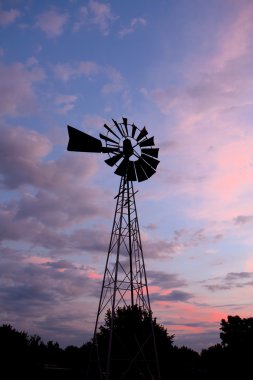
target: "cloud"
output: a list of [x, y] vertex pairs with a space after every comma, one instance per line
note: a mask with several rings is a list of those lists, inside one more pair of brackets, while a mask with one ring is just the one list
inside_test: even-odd
[[54, 8], [51, 9], [46, 11], [40, 14], [37, 18], [36, 27], [40, 29], [45, 33], [48, 38], [54, 38], [59, 36], [63, 33], [64, 27], [68, 19], [68, 14], [65, 12], [61, 12], [58, 10]]
[[105, 4], [95, 0], [90, 0], [87, 6], [82, 6], [79, 11], [79, 20], [74, 23], [73, 29], [75, 32], [79, 31], [81, 27], [88, 27], [88, 28], [93, 26], [97, 27], [104, 36], [108, 35], [111, 24], [118, 18], [112, 14], [109, 4]]
[[150, 258], [165, 258], [172, 257], [176, 254], [180, 252], [182, 248], [182, 246], [179, 242], [175, 241], [172, 241], [168, 242], [165, 240], [157, 240], [155, 241], [150, 239], [150, 241], [144, 238], [142, 239], [145, 255], [145, 257]]
[[222, 234], [219, 232], [201, 228], [199, 229], [182, 229], [174, 231], [173, 236], [169, 241], [165, 240], [158, 240], [152, 239], [145, 233], [142, 234], [142, 240], [145, 253], [145, 256], [149, 258], [165, 258], [172, 257], [181, 253], [187, 248], [195, 247], [208, 242], [216, 243], [222, 238]]
[[[190, 75], [187, 67], [185, 78], [176, 85], [158, 87], [149, 94], [153, 99], [163, 113], [170, 114], [176, 110], [185, 129], [197, 123], [203, 123], [208, 114], [209, 124], [216, 115], [223, 110], [230, 110], [234, 107], [240, 107], [248, 104], [252, 105], [252, 79], [251, 75], [252, 59], [252, 40], [253, 28], [252, 24], [253, 8], [252, 4], [248, 4], [246, 7], [242, 6], [240, 10], [231, 21], [230, 17], [219, 33], [213, 34], [213, 43], [215, 48], [210, 49], [210, 54], [201, 55], [201, 50], [197, 58], [190, 56], [191, 62], [187, 61], [185, 65], [196, 65], [191, 68]], [[199, 64], [198, 60], [201, 61], [201, 71], [199, 68]]]
[[101, 76], [105, 79], [106, 83], [102, 85], [101, 89], [101, 93], [105, 95], [112, 93], [117, 93], [123, 91], [124, 94], [127, 95], [125, 83], [124, 79], [119, 71], [113, 67], [109, 66], [99, 66], [96, 62], [90, 61], [81, 61], [70, 64], [66, 63], [59, 63], [53, 66], [53, 72], [57, 78], [66, 82], [70, 80], [73, 80], [83, 76], [89, 78]]
[[[97, 201], [102, 198], [102, 190], [88, 183], [96, 171], [96, 159], [87, 157], [86, 161], [79, 155], [70, 157], [66, 154], [55, 160], [47, 160], [47, 156], [51, 152], [52, 144], [46, 137], [34, 131], [19, 127], [7, 128], [1, 128], [3, 148], [0, 153], [0, 169], [1, 187], [9, 190], [11, 195], [9, 200], [3, 201], [0, 207], [1, 240], [24, 241], [38, 245], [53, 250], [68, 248], [85, 249], [81, 244], [86, 244], [89, 250], [94, 245], [93, 252], [97, 243], [98, 250], [104, 247], [102, 240], [103, 234], [100, 227], [98, 232], [88, 230], [82, 234], [76, 230], [72, 232], [68, 238], [62, 228], [73, 226], [86, 220], [101, 216], [107, 217], [109, 211], [104, 203]], [[90, 243], [90, 238], [93, 233], [94, 241]]]
[[210, 283], [204, 285], [207, 289], [213, 292], [218, 291], [229, 290], [232, 288], [240, 288], [244, 287], [251, 286], [253, 285], [253, 272], [231, 272], [229, 273], [223, 277], [216, 278], [213, 280], [209, 280]]
[[61, 114], [65, 114], [74, 108], [75, 103], [77, 99], [77, 96], [73, 95], [58, 95], [55, 100], [55, 103], [58, 107], [57, 112]]
[[35, 112], [37, 108], [37, 99], [34, 87], [36, 83], [45, 79], [46, 77], [45, 71], [38, 65], [30, 67], [30, 65], [25, 65], [21, 63], [15, 63], [15, 64], [6, 66], [0, 63], [0, 74], [1, 78], [0, 87], [1, 94], [0, 107], [0, 116], [16, 116], [20, 115], [31, 114]]
[[86, 311], [93, 301], [95, 309], [96, 300], [91, 296], [97, 286], [97, 281], [88, 275], [91, 268], [80, 266], [66, 260], [58, 260], [35, 264], [29, 261], [29, 257], [23, 252], [8, 251], [8, 255], [2, 256], [0, 272], [0, 301], [3, 306], [0, 312], [0, 316], [2, 323], [11, 323], [15, 328], [38, 334], [44, 339], [56, 340], [64, 345], [71, 344], [81, 345], [91, 336], [90, 331], [95, 327], [87, 319], [94, 320], [95, 317]]
[[104, 85], [103, 86], [101, 92], [106, 95], [112, 93], [116, 93], [122, 91], [124, 88], [124, 80], [120, 72], [116, 69], [112, 67], [108, 67], [104, 69], [106, 76], [109, 80], [109, 82]]
[[160, 301], [171, 302], [188, 302], [191, 298], [192, 300], [193, 296], [191, 293], [182, 291], [180, 290], [173, 290], [168, 293], [165, 294], [151, 293], [151, 301], [154, 302]]
[[157, 229], [159, 227], [157, 225], [153, 223], [149, 223], [148, 225], [144, 226], [145, 229], [150, 230], [152, 231]]
[[[191, 200], [195, 207], [188, 206], [183, 211], [194, 220], [211, 220], [221, 223], [233, 219], [238, 223], [240, 219], [234, 219], [239, 215], [253, 215], [253, 209], [249, 200], [252, 196], [252, 180], [253, 176], [252, 159], [252, 148], [253, 140], [251, 131], [252, 109], [253, 111], [252, 95], [253, 81], [251, 73], [253, 64], [252, 57], [253, 26], [251, 21], [253, 13], [252, 4], [246, 7], [242, 6], [239, 12], [233, 15], [234, 19], [229, 18], [219, 34], [213, 34], [212, 48], [208, 54], [203, 55], [201, 49], [198, 56], [185, 56], [185, 61], [180, 68], [180, 73], [185, 72], [185, 76], [180, 79], [175, 69], [176, 85], [165, 82], [157, 86], [158, 80], [151, 91], [145, 91], [145, 95], [150, 99], [169, 120], [173, 120], [173, 128], [167, 122], [164, 127], [164, 137], [176, 143], [171, 151], [167, 150], [164, 157], [166, 165], [161, 162], [161, 172], [163, 184], [170, 188], [179, 195]], [[238, 37], [240, 44], [235, 43]], [[233, 39], [231, 35], [238, 36]], [[168, 70], [167, 66], [162, 70]]]
[[247, 278], [252, 278], [253, 276], [253, 272], [231, 272], [227, 274], [225, 278], [226, 281], [230, 281], [239, 280]]
[[135, 18], [131, 20], [129, 26], [124, 28], [120, 30], [119, 35], [122, 37], [127, 36], [125, 35], [133, 33], [138, 25], [145, 26], [147, 22], [145, 18], [139, 17], [140, 18]]
[[53, 70], [57, 78], [58, 78], [64, 81], [67, 81], [71, 79], [76, 78], [80, 76], [85, 76], [90, 77], [90, 76], [98, 74], [100, 71], [100, 67], [95, 62], [89, 61], [80, 61], [82, 62], [75, 63], [71, 65], [69, 64], [59, 63], [53, 66]]
[[230, 62], [236, 60], [244, 55], [248, 52], [251, 47], [252, 40], [251, 38], [251, 34], [253, 30], [252, 23], [253, 8], [252, 3], [249, 2], [247, 5], [242, 7], [240, 11], [235, 20], [231, 24], [226, 26], [226, 35], [222, 34], [219, 35], [220, 45], [219, 53], [217, 55], [213, 60], [213, 64], [220, 69], [224, 67]]
[[249, 223], [251, 223], [253, 220], [253, 215], [238, 215], [238, 216], [234, 218], [235, 225], [236, 224], [243, 225]]
[[158, 286], [162, 289], [168, 289], [178, 287], [186, 286], [187, 284], [185, 280], [181, 279], [180, 279], [178, 274], [171, 274], [166, 272], [160, 271], [149, 270], [148, 272], [147, 270], [147, 276], [149, 280], [151, 286]]
[[0, 10], [0, 26], [6, 27], [7, 26], [16, 21], [17, 18], [21, 16], [20, 10], [19, 12], [17, 9], [12, 9], [4, 11], [5, 10]]

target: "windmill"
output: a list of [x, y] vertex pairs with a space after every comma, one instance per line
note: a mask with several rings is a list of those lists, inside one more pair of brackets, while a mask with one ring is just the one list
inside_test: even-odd
[[[116, 205], [111, 235], [105, 267], [94, 332], [93, 341], [96, 347], [96, 359], [93, 360], [88, 379], [123, 380], [131, 379], [160, 380], [160, 375], [152, 317], [146, 272], [140, 234], [133, 183], [134, 181], [141, 182], [147, 180], [154, 174], [159, 163], [158, 156], [159, 149], [155, 148], [154, 137], [149, 137], [146, 128], [139, 129], [135, 124], [129, 124], [127, 118], [122, 117], [122, 122], [118, 122], [112, 119], [113, 126], [104, 125], [104, 134], [100, 134], [100, 139], [95, 138], [68, 125], [69, 141], [67, 149], [70, 151], [104, 153], [108, 155], [104, 162], [114, 168], [114, 173], [121, 177], [118, 193], [115, 197]], [[133, 307], [137, 306], [149, 314], [150, 320], [150, 331], [144, 342], [136, 342], [137, 351], [130, 352], [123, 349], [121, 355], [113, 350], [115, 341], [114, 326], [114, 317], [118, 308], [128, 306]], [[105, 357], [104, 347], [101, 347], [97, 339], [101, 322], [108, 309], [111, 313], [111, 322], [108, 344]], [[112, 363], [116, 361], [120, 362], [121, 373], [114, 376]], [[144, 346], [148, 343], [152, 345], [152, 357], [146, 358]]]

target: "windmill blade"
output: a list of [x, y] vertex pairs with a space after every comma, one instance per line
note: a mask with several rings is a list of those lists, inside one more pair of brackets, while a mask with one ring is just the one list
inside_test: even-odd
[[110, 166], [112, 167], [113, 166], [123, 157], [123, 153], [120, 153], [116, 154], [116, 155], [105, 160], [105, 164], [106, 163]]
[[135, 166], [133, 161], [129, 161], [129, 163], [127, 171], [127, 180], [130, 181], [136, 181], [137, 179], [135, 171]]
[[128, 122], [127, 118], [122, 117], [124, 126], [125, 126], [126, 132], [127, 137], [128, 135], [128, 133], [127, 120]]
[[118, 167], [115, 171], [114, 173], [118, 175], [123, 176], [126, 174], [128, 166], [129, 160], [128, 158], [124, 158]]
[[137, 128], [133, 123], [132, 125], [132, 134], [131, 136], [133, 139], [136, 132]]
[[145, 137], [148, 133], [145, 127], [140, 131], [140, 133], [137, 138], [136, 141], [137, 139], [137, 143], [138, 142]]
[[107, 130], [108, 131], [113, 134], [116, 138], [120, 140], [120, 139], [117, 135], [110, 127], [105, 124], [104, 125], [104, 126]]
[[146, 154], [150, 156], [158, 158], [158, 156], [159, 148], [145, 148], [141, 149], [141, 152]]
[[142, 153], [141, 156], [141, 158], [147, 162], [152, 168], [156, 169], [160, 161], [154, 158], [149, 156], [144, 153]]
[[100, 133], [99, 135], [101, 139], [102, 139], [108, 142], [109, 141], [117, 145], [118, 145], [118, 142]]
[[102, 150], [102, 145], [101, 141], [79, 130], [68, 125], [67, 128], [68, 128], [69, 140], [67, 148], [68, 151], [87, 152], [101, 152]]
[[112, 121], [113, 121], [121, 136], [124, 137], [125, 136], [122, 130], [117, 122], [117, 120], [116, 122], [113, 118]]
[[148, 146], [152, 146], [156, 145], [154, 143], [154, 137], [151, 137], [145, 140], [140, 142], [139, 145], [141, 147]]
[[156, 171], [153, 167], [152, 167], [146, 162], [145, 162], [141, 157], [139, 161], [142, 168], [146, 174], [149, 179]]
[[135, 168], [138, 180], [140, 182], [144, 181], [148, 179], [148, 177], [142, 167], [142, 164], [141, 166], [140, 160], [136, 160], [138, 161], [134, 161]]

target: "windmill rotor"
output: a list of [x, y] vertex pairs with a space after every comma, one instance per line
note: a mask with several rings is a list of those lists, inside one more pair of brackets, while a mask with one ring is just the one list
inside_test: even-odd
[[116, 166], [114, 173], [122, 177], [125, 177], [127, 181], [136, 181], [141, 182], [146, 180], [155, 174], [159, 162], [158, 157], [159, 148], [154, 148], [154, 137], [148, 137], [148, 132], [144, 126], [141, 130], [134, 124], [129, 124], [127, 118], [123, 117], [122, 122], [118, 122], [112, 118], [113, 126], [104, 125], [105, 132], [99, 134], [100, 140], [91, 136], [72, 127], [68, 126], [69, 137], [68, 150], [72, 151], [102, 153], [106, 153], [110, 156], [105, 161], [106, 164], [112, 167]]

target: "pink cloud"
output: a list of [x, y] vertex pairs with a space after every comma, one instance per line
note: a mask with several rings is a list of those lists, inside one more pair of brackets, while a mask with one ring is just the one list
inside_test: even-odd
[[[253, 142], [251, 130], [252, 110], [252, 90], [253, 86], [252, 71], [253, 64], [251, 46], [253, 30], [253, 25], [251, 21], [253, 13], [253, 7], [251, 3], [248, 7], [242, 6], [232, 21], [228, 19], [221, 31], [221, 35], [215, 40], [216, 48], [212, 54], [204, 57], [200, 56], [201, 71], [197, 61], [187, 74], [181, 87], [157, 88], [145, 95], [153, 99], [163, 113], [174, 117], [177, 125], [169, 129], [168, 137], [177, 142], [172, 153], [177, 157], [177, 161], [166, 167], [161, 161], [162, 175], [165, 183], [172, 192], [176, 190], [182, 195], [199, 201], [196, 207], [185, 211], [194, 219], [216, 220], [220, 222], [234, 218], [239, 215], [253, 215], [253, 207], [249, 200], [252, 194], [253, 188], [252, 150]], [[171, 158], [171, 152], [167, 151], [165, 155], [166, 162]], [[164, 134], [168, 133], [164, 125]]]
[[88, 278], [96, 280], [100, 280], [103, 279], [103, 275], [94, 271], [90, 270], [89, 272], [88, 270]]
[[7, 115], [14, 116], [32, 113], [37, 109], [37, 101], [34, 87], [35, 83], [44, 80], [46, 76], [44, 70], [38, 66], [29, 67], [21, 63], [17, 63], [10, 66], [5, 66], [0, 63], [0, 74], [1, 78], [0, 87], [1, 94], [0, 107], [0, 114], [3, 116]]
[[[252, 153], [253, 140], [250, 136], [246, 138], [238, 136], [235, 129], [231, 128], [230, 131], [236, 133], [234, 138], [228, 137], [226, 131], [220, 130], [214, 137], [220, 140], [214, 143], [215, 148], [205, 156], [209, 159], [199, 165], [200, 169], [206, 170], [206, 174], [203, 180], [195, 185], [185, 185], [184, 191], [189, 191], [189, 195], [199, 194], [199, 207], [192, 212], [192, 217], [197, 218], [212, 219], [218, 221], [231, 220], [235, 218], [239, 215], [249, 215], [253, 214], [253, 206], [247, 201], [253, 190], [253, 182]], [[195, 142], [200, 145], [202, 140], [201, 135], [196, 137]]]
[[253, 188], [253, 179], [252, 156], [253, 139], [249, 138], [247, 140], [243, 139], [228, 143], [222, 147], [217, 151], [215, 159], [216, 163], [215, 173], [207, 180], [205, 192], [216, 199], [218, 201], [228, 203], [233, 202], [246, 193], [249, 189]]
[[[176, 306], [170, 305], [169, 310], [169, 317], [174, 323], [174, 327], [178, 334], [183, 334], [189, 332], [189, 330], [195, 333], [198, 333], [202, 331], [206, 331], [208, 328], [208, 324], [212, 329], [214, 324], [217, 324], [217, 327], [222, 318], [226, 318], [227, 314], [217, 309], [206, 306], [207, 307], [200, 307], [192, 304], [186, 303], [177, 303]], [[162, 318], [166, 318], [166, 314], [168, 314], [168, 310], [165, 304], [158, 303], [157, 307], [158, 306], [162, 307], [163, 310], [161, 314]]]
[[102, 93], [106, 95], [112, 93], [116, 93], [122, 91], [124, 87], [124, 81], [122, 76], [120, 72], [114, 68], [110, 67], [109, 67], [105, 69], [105, 73], [107, 77], [109, 80], [109, 82], [105, 84], [102, 88]]
[[180, 125], [185, 129], [197, 124], [203, 125], [210, 124], [225, 116], [220, 113], [226, 110], [232, 114], [233, 108], [244, 107], [247, 105], [252, 105], [252, 89], [253, 81], [251, 73], [252, 71], [252, 63], [251, 46], [253, 30], [252, 20], [253, 12], [253, 7], [251, 3], [246, 6], [241, 6], [238, 13], [234, 15], [234, 19], [228, 18], [225, 23], [219, 34], [214, 34], [213, 41], [216, 45], [211, 54], [200, 55], [194, 57], [190, 56], [190, 60], [186, 61], [186, 66], [180, 71], [185, 72], [181, 85], [164, 87], [157, 87], [152, 91], [142, 90], [145, 96], [150, 97], [158, 106], [162, 113], [167, 114], [175, 113]]
[[49, 257], [33, 256], [28, 256], [26, 257], [25, 257], [23, 261], [25, 263], [34, 264], [38, 265], [36, 264], [44, 264], [49, 262], [53, 262], [53, 260]]
[[93, 75], [97, 74], [100, 72], [100, 68], [95, 62], [89, 61], [82, 61], [72, 65], [61, 63], [56, 64], [53, 68], [54, 72], [56, 76], [57, 77], [62, 80], [67, 81], [73, 78], [75, 78], [79, 76], [85, 76], [89, 77]]
[[[251, 257], [247, 259], [245, 263], [245, 270], [248, 271], [253, 272], [253, 257], [252, 259]], [[252, 255], [251, 253], [250, 256]]]
[[111, 13], [110, 5], [102, 3], [98, 1], [94, 0], [90, 0], [87, 6], [82, 6], [79, 11], [79, 19], [75, 23], [73, 29], [75, 31], [79, 31], [80, 28], [84, 26], [88, 27], [93, 26], [98, 27], [101, 33], [105, 36], [109, 34], [109, 30], [110, 26], [117, 18]]
[[226, 34], [222, 33], [219, 37], [220, 43], [219, 50], [217, 56], [213, 59], [212, 63], [219, 69], [221, 69], [231, 61], [239, 58], [248, 53], [249, 49], [251, 49], [250, 44], [252, 41], [252, 37], [253, 27], [252, 23], [253, 11], [253, 4], [248, 2], [247, 6], [243, 6], [239, 14], [234, 21], [230, 25], [226, 25]]
[[16, 9], [9, 9], [11, 10], [3, 11], [5, 10], [0, 10], [0, 25], [3, 26], [7, 26], [12, 23], [15, 22], [17, 18], [21, 16], [21, 13]]
[[112, 93], [123, 92], [126, 96], [127, 94], [125, 87], [125, 83], [124, 79], [119, 71], [113, 67], [109, 66], [101, 66], [96, 63], [92, 61], [80, 61], [72, 64], [60, 63], [56, 64], [53, 68], [53, 70], [57, 78], [67, 82], [67, 81], [75, 79], [83, 76], [89, 78], [100, 75], [105, 78], [106, 83], [102, 85], [101, 90], [102, 94], [106, 95]]
[[73, 109], [75, 105], [75, 101], [77, 100], [77, 96], [73, 95], [60, 95], [56, 97], [55, 102], [55, 103], [58, 107], [57, 112], [61, 114], [65, 114], [69, 111]]
[[36, 23], [36, 27], [40, 29], [46, 34], [48, 38], [52, 38], [60, 36], [63, 33], [64, 27], [68, 19], [68, 14], [65, 12], [61, 12], [53, 8], [49, 10], [44, 12], [38, 16], [38, 19]]

